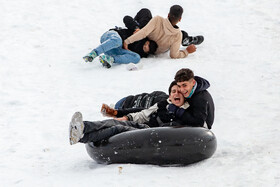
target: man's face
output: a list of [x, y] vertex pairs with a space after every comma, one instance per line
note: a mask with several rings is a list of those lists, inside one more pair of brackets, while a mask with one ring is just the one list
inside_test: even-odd
[[169, 100], [175, 105], [179, 107], [183, 105], [184, 103], [184, 98], [182, 94], [183, 93], [180, 93], [177, 85], [174, 85], [171, 89], [170, 95], [169, 96]]
[[143, 46], [143, 50], [146, 54], [147, 53], [151, 50], [149, 48], [150, 42], [148, 41], [147, 40]]
[[188, 80], [190, 81], [177, 82], [178, 87], [180, 92], [182, 93], [185, 98], [187, 98], [190, 94], [192, 89], [195, 84], [195, 80], [193, 79]]

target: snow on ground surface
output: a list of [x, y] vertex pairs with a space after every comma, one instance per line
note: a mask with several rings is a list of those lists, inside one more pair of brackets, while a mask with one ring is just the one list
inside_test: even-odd
[[[121, 1], [105, 0], [101, 2], [85, 0], [44, 0], [39, 2], [34, 0], [1, 0], [0, 15], [1, 30], [0, 35], [0, 126], [1, 130], [0, 143], [0, 186], [140, 186], [280, 186], [280, 145], [279, 141], [280, 101], [280, 20], [280, 2], [276, 0], [229, 0], [195, 1], [153, 0]], [[98, 164], [90, 158], [82, 144], [70, 146], [68, 139], [68, 124], [74, 111], [82, 111], [85, 120], [101, 120], [105, 119], [99, 112], [102, 103], [114, 103], [124, 96], [157, 90], [166, 91], [176, 72], [183, 67], [191, 68], [196, 74], [205, 78], [212, 84], [209, 91], [212, 95], [216, 106], [216, 116], [212, 131], [216, 134], [218, 143], [217, 150], [211, 158], [201, 162], [183, 167], [163, 167], [152, 165], [119, 164], [105, 165]], [[125, 65], [114, 66], [110, 69], [103, 69], [97, 59], [92, 63], [84, 63], [82, 57], [99, 44], [99, 38], [105, 31], [115, 26], [123, 26], [122, 19], [124, 15], [134, 16], [141, 8], [148, 7], [154, 15], [166, 16], [172, 4], [180, 4], [185, 10], [179, 27], [192, 35], [204, 34], [205, 42], [197, 47], [197, 52], [184, 59], [170, 59], [168, 53], [142, 60], [143, 68], [138, 71], [127, 71]], [[124, 168], [119, 173], [119, 167]]]

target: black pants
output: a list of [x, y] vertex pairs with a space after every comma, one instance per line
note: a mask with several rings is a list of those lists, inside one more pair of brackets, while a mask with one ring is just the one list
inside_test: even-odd
[[124, 132], [134, 130], [140, 129], [149, 128], [149, 126], [144, 124], [140, 124], [135, 122], [129, 121], [119, 121], [111, 119], [108, 120], [100, 121], [89, 122], [91, 121], [84, 121], [85, 128], [84, 129], [84, 137], [78, 142], [85, 143], [92, 142], [96, 142], [107, 139], [114, 135]]
[[134, 19], [130, 16], [125, 16], [123, 19], [123, 21], [124, 23], [127, 28], [133, 30], [133, 31], [137, 28], [142, 28], [152, 19], [152, 15], [150, 10], [145, 8], [143, 8], [138, 12], [134, 18]]

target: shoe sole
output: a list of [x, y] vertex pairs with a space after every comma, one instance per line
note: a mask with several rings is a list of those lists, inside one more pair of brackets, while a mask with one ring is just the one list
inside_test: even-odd
[[87, 57], [83, 57], [84, 61], [87, 62], [92, 62], [93, 61], [93, 57], [85, 56]]
[[101, 57], [99, 57], [99, 60], [103, 67], [110, 68], [111, 68], [111, 65]]
[[84, 125], [83, 123], [82, 114], [80, 112], [76, 112], [72, 117], [69, 127], [69, 135], [70, 145], [72, 145], [78, 143], [79, 141], [83, 136]]

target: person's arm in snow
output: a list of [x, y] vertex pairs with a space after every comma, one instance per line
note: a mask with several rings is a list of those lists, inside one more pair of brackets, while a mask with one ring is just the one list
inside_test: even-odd
[[187, 47], [186, 50], [180, 50], [181, 42], [182, 38], [180, 36], [179, 38], [175, 40], [175, 42], [171, 45], [170, 50], [170, 57], [173, 58], [184, 58], [188, 56], [188, 54], [192, 53], [196, 51], [196, 48], [194, 44], [193, 46], [193, 44]]
[[187, 53], [192, 53], [196, 51], [196, 46], [193, 44], [190, 45], [185, 49], [189, 52]]

